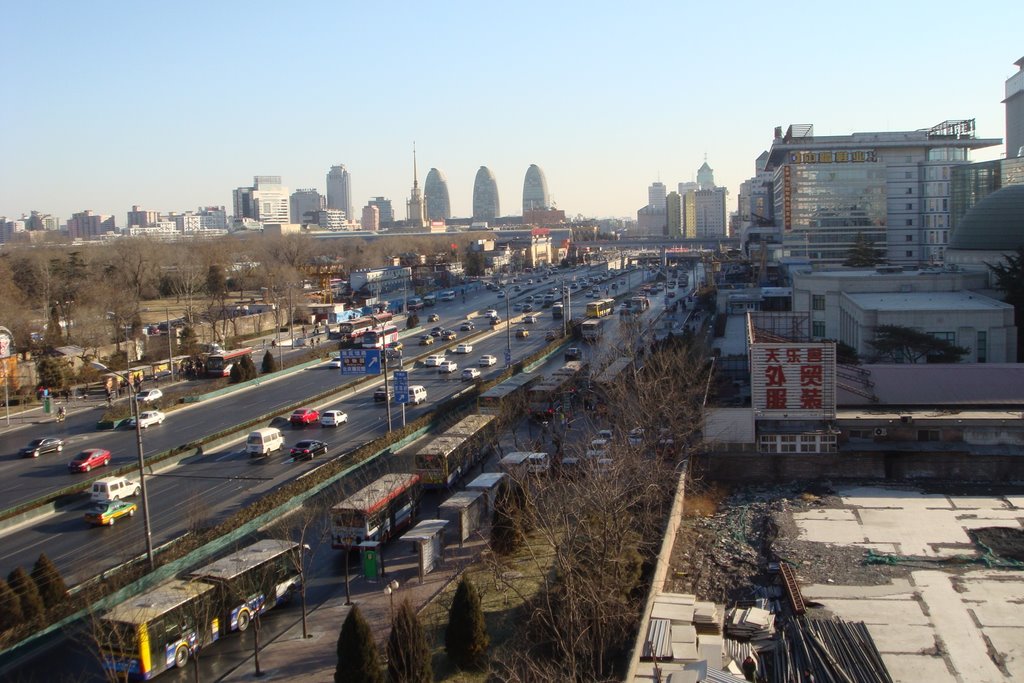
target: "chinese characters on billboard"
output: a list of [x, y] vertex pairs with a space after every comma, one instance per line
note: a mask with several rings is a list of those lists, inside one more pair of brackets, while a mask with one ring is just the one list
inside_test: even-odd
[[805, 419], [810, 418], [832, 418], [835, 412], [835, 346], [829, 343], [773, 344], [755, 343], [751, 350], [752, 396], [753, 407], [756, 415], [763, 417]]

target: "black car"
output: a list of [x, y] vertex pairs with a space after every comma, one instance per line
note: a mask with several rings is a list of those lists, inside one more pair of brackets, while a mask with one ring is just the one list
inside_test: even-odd
[[328, 448], [328, 443], [317, 440], [301, 440], [292, 447], [290, 451], [292, 458], [296, 460], [310, 460], [319, 455], [326, 455]]
[[384, 402], [389, 398], [393, 398], [393, 391], [389, 386], [389, 390], [385, 391], [384, 387], [380, 386], [374, 391], [373, 398], [375, 402]]
[[59, 453], [63, 451], [64, 443], [62, 439], [55, 437], [43, 437], [32, 441], [25, 447], [19, 450], [20, 457], [29, 457], [34, 458], [47, 453]]

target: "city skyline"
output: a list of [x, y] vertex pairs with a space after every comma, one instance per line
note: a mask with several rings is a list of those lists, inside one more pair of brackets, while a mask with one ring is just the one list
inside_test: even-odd
[[[402, 203], [409, 194], [408, 149], [416, 139], [422, 167], [445, 170], [453, 216], [470, 217], [475, 172], [483, 165], [492, 170], [510, 216], [518, 213], [524, 171], [534, 162], [544, 171], [553, 203], [569, 215], [635, 217], [652, 182], [691, 182], [705, 157], [728, 192], [732, 212], [740, 183], [754, 174], [754, 159], [770, 146], [774, 127], [811, 123], [819, 135], [926, 128], [946, 119], [975, 118], [979, 137], [1005, 138], [1003, 88], [1021, 52], [1011, 17], [1020, 12], [1009, 2], [990, 3], [981, 17], [950, 3], [922, 16], [914, 8], [870, 2], [851, 17], [823, 9], [774, 11], [753, 3], [716, 7], [657, 6], [657, 23], [648, 9], [597, 3], [586, 7], [525, 4], [509, 7], [454, 4], [439, 9], [398, 5], [340, 7], [316, 1], [299, 14], [231, 2], [211, 6], [188, 1], [166, 8], [111, 3], [98, 7], [70, 5], [55, 15], [45, 5], [8, 7], [9, 49], [0, 70], [12, 105], [0, 112], [0, 127], [11, 133], [0, 138], [0, 214], [12, 219], [36, 209], [66, 219], [80, 210], [113, 215], [120, 226], [133, 205], [164, 213], [232, 203], [232, 191], [258, 175], [279, 175], [288, 188], [314, 188], [325, 194], [325, 170], [342, 163], [350, 173], [354, 215], [374, 196]], [[259, 79], [314, 96], [315, 108], [306, 99], [264, 98], [237, 89], [232, 81], [244, 57], [259, 65]], [[332, 46], [338, 33], [346, 37], [344, 89], [323, 86], [338, 62]], [[46, 51], [32, 47], [41, 30], [56, 44], [77, 44], [86, 34], [106, 37], [86, 49]], [[359, 96], [389, 83], [402, 83], [401, 100], [384, 92], [374, 102]], [[352, 26], [369, 25], [389, 15], [387, 37], [350, 30]], [[431, 78], [409, 84], [408, 68], [430, 60]], [[277, 41], [262, 54], [256, 38], [273, 30]], [[957, 43], [945, 39], [950, 14], [957, 16]], [[689, 33], [684, 51], [676, 39], [682, 26], [706, 27]], [[973, 161], [998, 158], [1001, 148], [974, 154]], [[609, 38], [615, 49], [595, 47], [594, 36]], [[774, 31], [779, 38], [766, 49], [763, 35]], [[426, 107], [406, 108], [407, 98], [426, 103]], [[765, 60], [785, 68], [761, 69]], [[867, 41], [885, 49], [865, 51]], [[134, 40], [146, 34], [145, 50]], [[429, 50], [420, 44], [426, 29]]]

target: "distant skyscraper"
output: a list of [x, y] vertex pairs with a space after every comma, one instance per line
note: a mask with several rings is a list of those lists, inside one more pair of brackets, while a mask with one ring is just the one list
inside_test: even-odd
[[319, 219], [319, 212], [326, 208], [326, 199], [315, 189], [299, 189], [290, 195], [290, 210], [291, 222], [296, 224], [317, 223]]
[[407, 202], [407, 220], [412, 227], [423, 228], [427, 226], [425, 202], [421, 191], [418, 185], [415, 144], [413, 148], [414, 182], [410, 198]]
[[1005, 114], [1006, 136], [1006, 158], [1013, 158], [1024, 155], [1024, 57], [1016, 61], [1015, 65], [1019, 67], [1019, 71], [1009, 78], [1005, 84]]
[[532, 210], [542, 210], [550, 207], [550, 201], [545, 177], [543, 171], [535, 164], [531, 164], [528, 169], [525, 176], [523, 191], [523, 210], [524, 214]]
[[432, 221], [439, 220], [446, 220], [451, 218], [450, 200], [446, 177], [443, 172], [436, 168], [431, 168], [425, 180], [424, 193], [426, 204], [427, 218]]
[[713, 189], [715, 186], [713, 172], [706, 159], [697, 172], [697, 183], [700, 189], [704, 190], [709, 189]]
[[113, 216], [93, 214], [90, 209], [82, 212], [74, 213], [67, 223], [69, 236], [73, 239], [92, 239], [116, 230], [115, 220]]
[[680, 194], [674, 191], [668, 193], [666, 197], [666, 218], [667, 222], [666, 235], [670, 237], [682, 237], [683, 224], [682, 203]]
[[368, 204], [377, 208], [379, 212], [379, 223], [382, 224], [392, 223], [395, 221], [393, 208], [391, 200], [381, 196], [371, 199]]
[[481, 166], [476, 175], [473, 194], [473, 221], [486, 221], [493, 220], [500, 216], [500, 209], [497, 185], [493, 174], [486, 166]]
[[371, 204], [364, 207], [362, 211], [362, 217], [361, 226], [363, 230], [377, 232], [380, 228], [380, 212], [378, 206]]
[[354, 219], [351, 195], [351, 179], [350, 174], [344, 165], [332, 166], [327, 176], [327, 209], [339, 209], [345, 212], [346, 217], [350, 220]]
[[290, 223], [290, 205], [288, 188], [281, 185], [281, 176], [255, 176], [253, 187], [239, 187], [233, 192], [234, 215], [235, 219], [249, 218], [264, 223]]
[[659, 181], [652, 184], [649, 188], [648, 192], [649, 196], [648, 207], [657, 213], [661, 213], [665, 212], [667, 191], [665, 185]]
[[132, 210], [128, 212], [127, 217], [126, 225], [130, 227], [135, 226], [146, 228], [153, 226], [160, 220], [159, 212], [144, 210], [138, 205], [133, 205]]

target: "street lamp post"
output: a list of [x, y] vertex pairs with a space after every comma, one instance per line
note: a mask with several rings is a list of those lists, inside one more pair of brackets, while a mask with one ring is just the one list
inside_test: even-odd
[[506, 315], [506, 340], [507, 344], [506, 353], [506, 367], [510, 367], [512, 363], [511, 342], [511, 330], [510, 307], [509, 301], [510, 293], [506, 287], [505, 291]]
[[352, 543], [355, 539], [351, 537], [345, 537], [343, 540], [345, 554], [343, 559], [345, 574], [345, 590], [346, 598], [345, 605], [350, 606], [353, 604], [351, 600], [349, 565], [351, 557], [351, 549]]
[[396, 580], [392, 580], [384, 589], [384, 593], [389, 597], [391, 619], [394, 623], [394, 593], [398, 590], [400, 583]]
[[93, 362], [91, 365], [98, 370], [111, 373], [125, 381], [128, 387], [131, 409], [135, 425], [137, 454], [142, 508], [147, 558], [150, 570], [155, 569], [155, 560], [146, 484], [144, 456], [141, 427], [139, 417], [139, 408], [137, 398], [137, 391], [131, 378], [111, 370], [100, 362]]

